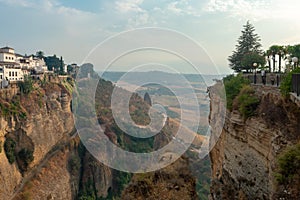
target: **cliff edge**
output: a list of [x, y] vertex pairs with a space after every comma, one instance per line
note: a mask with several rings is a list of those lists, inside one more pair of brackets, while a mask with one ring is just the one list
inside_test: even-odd
[[275, 178], [276, 171], [278, 170], [278, 157], [290, 146], [294, 145], [299, 142], [300, 136], [300, 109], [295, 103], [288, 99], [283, 98], [277, 88], [264, 86], [250, 86], [255, 90], [255, 95], [259, 100], [259, 104], [255, 107], [253, 115], [247, 118], [243, 117], [238, 106], [233, 106], [233, 110], [225, 110], [225, 122], [223, 128], [219, 129], [221, 125], [217, 119], [221, 118], [220, 105], [224, 102], [218, 93], [218, 89], [222, 84], [221, 82], [214, 85], [210, 90], [211, 105], [210, 106], [210, 124], [212, 128], [212, 136], [219, 134], [217, 130], [221, 130], [220, 136], [210, 152], [212, 173], [211, 194], [209, 198], [213, 200], [238, 199], [277, 199], [289, 196], [284, 199], [299, 199], [300, 191], [297, 185], [292, 185], [285, 187], [279, 184]]

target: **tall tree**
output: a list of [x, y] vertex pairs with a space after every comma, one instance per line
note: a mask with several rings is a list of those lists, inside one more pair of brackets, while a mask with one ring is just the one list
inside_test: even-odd
[[245, 28], [242, 30], [242, 34], [238, 39], [237, 43], [236, 48], [233, 52], [231, 56], [230, 55], [228, 59], [230, 63], [231, 64], [229, 64], [232, 69], [236, 71], [246, 70], [249, 71], [249, 66], [243, 66], [242, 62], [243, 58], [246, 54], [253, 53], [255, 53], [262, 56], [263, 55], [263, 51], [261, 49], [262, 45], [260, 43], [260, 37], [255, 33], [255, 29], [253, 25], [248, 21], [247, 22], [243, 27]]
[[271, 72], [271, 62], [270, 57], [272, 54], [273, 53], [269, 50], [267, 50], [264, 55], [266, 56], [268, 64], [269, 72]]
[[[300, 44], [296, 44], [298, 45], [291, 46], [287, 46], [286, 49], [287, 53], [289, 54], [291, 58], [293, 57], [297, 57], [300, 61]], [[299, 62], [295, 64], [297, 65], [298, 67]]]
[[44, 58], [44, 52], [43, 51], [39, 51], [37, 52], [36, 53], [36, 57], [40, 58]]
[[281, 72], [282, 64], [282, 60], [284, 60], [286, 56], [287, 52], [287, 50], [285, 46], [280, 46], [278, 54], [279, 56], [279, 72]]
[[277, 45], [273, 45], [268, 49], [269, 55], [272, 55], [273, 65], [273, 72], [275, 71], [276, 65], [276, 55], [278, 55], [279, 60], [277, 61], [279, 61], [278, 65], [279, 73], [281, 70], [281, 62], [284, 55], [284, 50], [283, 46]]
[[253, 52], [248, 52], [250, 53], [246, 53], [243, 57], [241, 61], [241, 63], [244, 67], [246, 69], [250, 69], [254, 67], [253, 64], [256, 63], [259, 67], [259, 65], [263, 66], [265, 65], [265, 61], [266, 61], [264, 56], [257, 54], [259, 53]]
[[44, 59], [49, 71], [53, 71], [52, 70], [59, 73], [61, 69], [64, 64], [62, 58], [60, 59], [55, 55], [51, 56], [49, 56], [44, 58]]

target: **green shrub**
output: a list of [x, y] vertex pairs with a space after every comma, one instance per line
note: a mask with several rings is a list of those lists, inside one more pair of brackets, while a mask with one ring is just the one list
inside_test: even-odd
[[79, 157], [75, 155], [72, 155], [69, 160], [69, 168], [71, 173], [74, 174], [78, 173], [79, 170], [81, 166], [81, 161]]
[[244, 119], [246, 119], [254, 115], [256, 109], [259, 104], [260, 101], [259, 100], [255, 94], [255, 93], [254, 89], [250, 86], [248, 85], [244, 85], [239, 94], [236, 98], [235, 103], [238, 108], [239, 111], [242, 115]]
[[285, 184], [286, 185], [290, 183], [293, 179], [295, 175], [300, 175], [300, 143], [297, 143], [299, 144], [289, 147], [288, 148], [288, 149], [280, 155], [277, 162], [279, 167], [276, 174], [275, 175], [276, 180], [281, 184]]
[[230, 75], [224, 78], [223, 80], [225, 88], [226, 95], [227, 107], [230, 110], [232, 110], [233, 101], [235, 98], [240, 92], [244, 85], [249, 85], [250, 83], [250, 81], [249, 80], [244, 78], [240, 73], [239, 75], [235, 76], [234, 75]]
[[26, 170], [30, 163], [34, 160], [33, 151], [34, 150], [28, 150], [30, 149], [23, 148], [23, 150], [22, 148], [20, 152], [19, 150], [18, 157], [21, 161], [22, 161], [24, 166], [24, 170]]
[[16, 143], [13, 139], [9, 138], [8, 137], [5, 141], [4, 146], [5, 153], [8, 160], [10, 164], [14, 163], [15, 161], [15, 151]]
[[18, 84], [20, 89], [20, 92], [24, 94], [29, 94], [33, 89], [33, 81], [31, 77], [29, 76], [24, 76], [24, 80], [23, 82], [19, 82]]
[[10, 102], [8, 102], [0, 103], [0, 115], [5, 117], [12, 116], [18, 116], [22, 119], [26, 119], [26, 112], [24, 112], [20, 104], [20, 100], [18, 99], [14, 99]]
[[292, 88], [292, 74], [296, 73], [300, 73], [300, 68], [298, 68], [286, 74], [283, 78], [283, 79], [280, 84], [280, 90], [282, 94], [284, 97], [288, 97], [290, 92], [291, 92]]

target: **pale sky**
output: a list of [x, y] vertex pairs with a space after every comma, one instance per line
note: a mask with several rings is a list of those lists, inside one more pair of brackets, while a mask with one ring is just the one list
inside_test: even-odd
[[242, 26], [249, 20], [256, 27], [256, 31], [260, 36], [264, 50], [274, 44], [300, 44], [300, 25], [299, 21], [300, 15], [300, 1], [296, 0], [182, 0], [89, 0], [0, 0], [0, 19], [1, 23], [0, 40], [0, 46], [11, 46], [19, 53], [30, 54], [40, 50], [44, 51], [47, 55], [62, 55], [67, 63], [82, 63], [84, 59], [93, 48], [107, 38], [124, 31], [146, 27], [155, 27], [171, 29], [182, 33], [194, 40], [203, 47], [218, 68], [221, 73], [226, 73], [230, 72], [227, 59], [235, 47], [237, 38], [241, 35]]

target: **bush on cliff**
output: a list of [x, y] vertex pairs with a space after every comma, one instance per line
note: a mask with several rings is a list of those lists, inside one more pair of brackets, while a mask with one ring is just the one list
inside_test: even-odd
[[75, 155], [72, 155], [69, 160], [68, 166], [69, 164], [69, 169], [70, 173], [74, 175], [77, 174], [78, 174], [79, 171], [81, 166], [81, 161], [79, 157]]
[[24, 94], [28, 94], [34, 89], [33, 86], [33, 81], [31, 77], [29, 76], [24, 76], [24, 80], [23, 82], [19, 82], [18, 84], [20, 89], [20, 92]]
[[227, 107], [230, 110], [232, 110], [233, 106], [233, 101], [238, 95], [243, 87], [243, 86], [248, 85], [250, 84], [249, 80], [244, 78], [240, 73], [239, 75], [235, 76], [234, 75], [230, 75], [224, 78], [223, 80], [225, 88], [226, 95]]
[[296, 73], [300, 73], [300, 68], [297, 68], [290, 72], [285, 75], [281, 83], [280, 84], [280, 90], [282, 94], [284, 97], [288, 97], [289, 94], [292, 90], [292, 74]]
[[13, 139], [9, 138], [8, 137], [5, 141], [4, 146], [5, 153], [8, 160], [10, 164], [14, 163], [15, 161], [15, 151], [16, 143]]
[[280, 183], [278, 184], [288, 185], [292, 183], [295, 181], [300, 179], [300, 143], [297, 143], [299, 144], [290, 147], [284, 152], [280, 155], [277, 162], [278, 164], [278, 170], [276, 174], [275, 175], [276, 180]]
[[21, 171], [26, 171], [30, 163], [34, 160], [33, 152], [34, 151], [26, 148], [24, 148], [22, 149], [18, 152], [18, 161], [19, 167]]
[[235, 98], [233, 107], [236, 107], [242, 115], [244, 119], [246, 119], [254, 115], [255, 113], [255, 111], [260, 102], [258, 98], [255, 94], [255, 93], [254, 89], [250, 86], [248, 85], [244, 85], [237, 97]]

